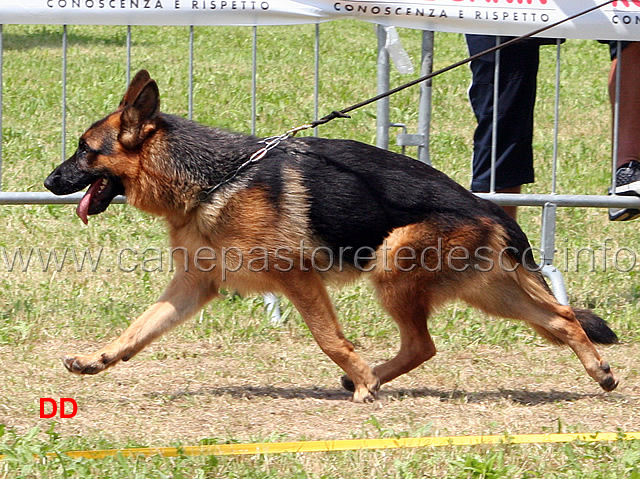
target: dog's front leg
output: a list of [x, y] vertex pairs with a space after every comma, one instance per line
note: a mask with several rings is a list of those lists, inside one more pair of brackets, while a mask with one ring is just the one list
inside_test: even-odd
[[207, 274], [202, 272], [195, 273], [178, 271], [165, 291], [158, 301], [150, 307], [130, 325], [118, 339], [93, 354], [83, 355], [68, 355], [63, 358], [64, 365], [71, 372], [79, 374], [95, 374], [115, 365], [119, 360], [127, 361], [144, 348], [148, 344], [192, 315], [217, 295], [217, 286]]
[[380, 383], [372, 368], [355, 352], [353, 344], [345, 338], [342, 332], [334, 309], [324, 284], [320, 277], [314, 271], [300, 272], [291, 271], [286, 273], [286, 279], [281, 286], [282, 290], [299, 311], [320, 347], [336, 364], [342, 368], [353, 381], [353, 402], [372, 402], [376, 397]]

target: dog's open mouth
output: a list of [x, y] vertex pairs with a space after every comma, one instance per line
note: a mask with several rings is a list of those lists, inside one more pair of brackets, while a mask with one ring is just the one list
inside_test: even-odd
[[124, 188], [120, 180], [114, 177], [100, 177], [92, 183], [78, 205], [76, 211], [76, 213], [85, 224], [88, 224], [88, 216], [99, 214], [106, 210], [113, 199], [120, 194], [124, 194]]

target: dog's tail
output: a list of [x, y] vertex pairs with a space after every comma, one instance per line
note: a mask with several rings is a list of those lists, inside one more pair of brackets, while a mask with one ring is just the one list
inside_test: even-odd
[[572, 308], [577, 320], [581, 325], [587, 336], [592, 342], [599, 344], [613, 344], [618, 343], [619, 340], [615, 332], [611, 330], [606, 321], [591, 311], [584, 309]]

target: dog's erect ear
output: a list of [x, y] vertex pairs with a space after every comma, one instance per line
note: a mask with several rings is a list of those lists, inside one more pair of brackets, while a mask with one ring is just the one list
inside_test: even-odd
[[137, 73], [131, 81], [126, 92], [121, 100], [120, 107], [123, 107], [127, 105], [132, 103], [136, 98], [142, 89], [151, 79], [150, 75], [147, 70], [143, 69], [137, 72]]
[[154, 117], [158, 114], [160, 101], [158, 87], [155, 81], [150, 78], [149, 73], [142, 69], [133, 79], [122, 101], [121, 106], [123, 106], [120, 129], [118, 139], [123, 146], [128, 149], [133, 149], [140, 145], [155, 129]]

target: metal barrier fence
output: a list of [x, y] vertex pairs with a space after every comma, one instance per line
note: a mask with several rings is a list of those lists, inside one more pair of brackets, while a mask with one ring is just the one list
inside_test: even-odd
[[[495, 192], [495, 150], [492, 157], [491, 193], [478, 195], [502, 205], [542, 207], [541, 260], [544, 274], [550, 279], [556, 296], [561, 303], [568, 303], [562, 275], [553, 265], [555, 246], [555, 220], [557, 207], [640, 208], [640, 198], [624, 196], [586, 195], [570, 195], [558, 194], [556, 187], [557, 183], [558, 133], [561, 46], [558, 41], [556, 58], [554, 146], [553, 150], [551, 190], [546, 194], [500, 194]], [[418, 160], [429, 163], [429, 133], [431, 106], [431, 86], [429, 81], [420, 85], [418, 132], [411, 134], [407, 133], [405, 125], [390, 121], [389, 111], [391, 99], [387, 98], [379, 101], [377, 106], [376, 141], [378, 147], [388, 148], [391, 128], [402, 128], [404, 132], [398, 135], [397, 142], [401, 147], [418, 146]], [[16, 192], [2, 191], [2, 158], [3, 52], [3, 26], [0, 24], [0, 204], [9, 205], [38, 204], [71, 204], [80, 202], [81, 193], [61, 197], [45, 192]], [[62, 52], [61, 74], [62, 78], [61, 103], [62, 107], [61, 128], [61, 159], [66, 158], [67, 88], [67, 27], [63, 26], [61, 46]], [[377, 26], [378, 44], [377, 77], [379, 93], [389, 89], [390, 58], [385, 46], [387, 33], [384, 27]], [[257, 105], [258, 33], [260, 27], [253, 27], [252, 42], [251, 123], [252, 134], [256, 132]], [[314, 118], [318, 119], [319, 105], [320, 24], [316, 24], [314, 39], [314, 83], [313, 88]], [[428, 73], [433, 65], [433, 32], [424, 31], [422, 35], [422, 54], [420, 74]], [[193, 116], [194, 26], [189, 27], [188, 118]], [[131, 72], [132, 27], [128, 26], [126, 38], [127, 64], [126, 71], [128, 84]], [[620, 100], [618, 95], [614, 108], [614, 137], [613, 172], [616, 158], [618, 114]], [[496, 85], [499, 72], [499, 56], [498, 52], [495, 71]], [[124, 198], [120, 197], [113, 202], [124, 203]], [[494, 104], [494, 115], [498, 111], [497, 104]], [[494, 126], [494, 143], [497, 130]], [[619, 83], [619, 67], [617, 82]]]
[[[45, 192], [4, 192], [2, 186], [2, 134], [3, 54], [3, 46], [4, 26], [0, 23], [0, 204], [14, 205], [23, 204], [70, 204], [77, 203], [82, 195], [78, 194], [61, 197]], [[66, 159], [67, 101], [67, 66], [68, 32], [67, 25], [62, 25], [61, 48], [62, 52], [61, 79], [62, 86], [61, 93], [62, 114], [61, 119], [61, 160]], [[256, 134], [257, 102], [257, 92], [256, 88], [258, 63], [257, 59], [258, 43], [258, 27], [254, 26], [252, 36], [252, 73], [251, 96], [251, 133]], [[193, 112], [194, 70], [194, 26], [189, 26], [188, 101], [188, 118], [192, 120]], [[319, 77], [319, 67], [320, 55], [319, 51], [320, 25], [316, 23], [315, 28], [314, 55], [314, 119], [318, 119]], [[132, 27], [127, 25], [126, 46], [126, 83], [130, 83], [131, 71], [131, 65]], [[125, 198], [116, 198], [115, 203], [123, 203]]]

